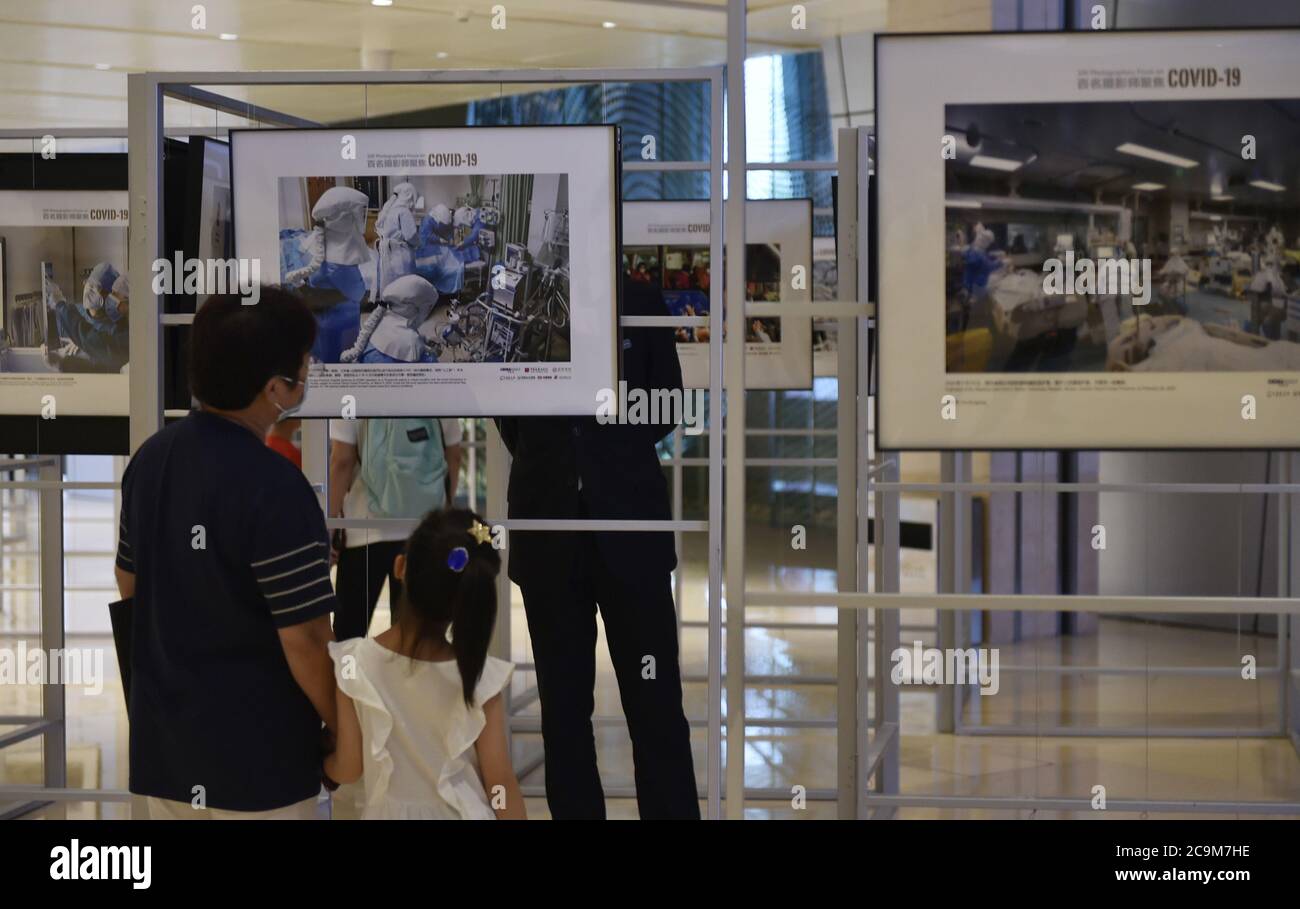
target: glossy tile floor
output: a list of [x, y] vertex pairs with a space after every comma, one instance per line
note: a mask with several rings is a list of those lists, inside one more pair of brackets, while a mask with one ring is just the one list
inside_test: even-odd
[[[1246, 682], [1239, 679], [1240, 653], [1257, 653], [1261, 670], [1276, 664], [1274, 639], [1230, 632], [1163, 626], [1136, 620], [1104, 619], [1095, 635], [1024, 641], [1000, 647], [1001, 688], [995, 696], [970, 695], [959, 713], [964, 726], [1014, 724], [1022, 734], [997, 736], [938, 732], [937, 698], [952, 696], [952, 688], [908, 687], [901, 696], [903, 731], [900, 754], [902, 792], [972, 796], [1092, 798], [1093, 786], [1104, 785], [1108, 799], [1266, 800], [1300, 802], [1300, 759], [1289, 740], [1245, 735], [1278, 722], [1277, 676]], [[74, 787], [123, 789], [126, 784], [126, 723], [111, 641], [105, 634], [70, 635], [68, 646], [104, 648], [108, 679], [101, 695], [68, 689], [68, 784]], [[749, 728], [745, 758], [746, 786], [786, 792], [799, 785], [811, 792], [835, 787], [835, 728]], [[788, 534], [752, 524], [746, 537], [751, 588], [834, 589], [833, 538], [811, 535], [807, 551], [790, 551]], [[751, 627], [746, 632], [746, 671], [758, 675], [835, 676], [835, 636], [832, 631]], [[617, 690], [602, 644], [596, 713], [613, 719], [597, 729], [602, 776], [612, 795], [632, 788], [630, 744], [622, 726]], [[750, 685], [745, 710], [749, 719], [834, 719], [835, 701], [832, 684]], [[706, 630], [688, 626], [682, 631], [685, 674], [687, 712], [694, 721], [706, 718]], [[1127, 667], [1212, 666], [1235, 668], [1221, 677], [1160, 674], [1064, 675], [1043, 670], [1050, 665]], [[0, 751], [0, 782], [34, 784], [40, 780], [40, 742], [30, 740]], [[707, 565], [689, 554], [684, 567], [684, 618], [688, 623], [706, 620]], [[835, 803], [810, 798], [805, 809], [793, 809], [789, 800], [746, 802], [746, 817], [833, 818]], [[32, 598], [10, 597], [8, 613], [0, 616], [0, 647], [16, 647], [35, 616]], [[526, 791], [541, 791], [540, 735], [517, 732], [513, 744]], [[84, 802], [52, 806], [30, 817], [129, 817], [130, 804]], [[746, 622], [818, 622], [834, 627], [834, 609], [750, 609]], [[0, 715], [40, 712], [39, 687], [4, 685], [0, 687]], [[903, 569], [906, 590], [933, 590], [934, 562], [926, 553], [906, 552]], [[900, 810], [901, 817], [1060, 817], [1060, 812], [911, 809]], [[933, 644], [934, 618], [933, 610], [911, 610], [902, 616], [905, 643], [918, 639]], [[528, 661], [524, 616], [517, 592], [510, 623], [513, 659]], [[1218, 728], [1242, 732], [1218, 738], [1148, 738], [1146, 730]], [[347, 786], [335, 797], [332, 814], [339, 819], [358, 816], [361, 786]], [[706, 730], [701, 725], [693, 730], [697, 776], [704, 783]], [[1066, 736], [1058, 727], [1129, 732], [1128, 737], [1086, 738]], [[635, 799], [610, 796], [610, 817], [636, 817]], [[512, 688], [517, 699], [534, 683], [532, 673], [520, 671]], [[547, 817], [544, 798], [528, 798], [529, 817]], [[518, 710], [521, 717], [537, 717], [534, 700]], [[1088, 811], [1078, 817], [1120, 817], [1123, 813]], [[387, 624], [381, 608], [373, 632]]]

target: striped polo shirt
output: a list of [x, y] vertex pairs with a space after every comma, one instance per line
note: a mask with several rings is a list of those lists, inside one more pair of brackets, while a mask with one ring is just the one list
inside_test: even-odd
[[277, 630], [331, 613], [336, 604], [329, 576], [329, 544], [321, 506], [303, 474], [242, 424], [197, 410], [148, 439], [131, 459], [123, 478], [117, 566], [135, 575], [136, 591], [131, 612], [130, 789], [133, 793], [191, 802], [201, 793], [210, 808], [253, 811], [268, 810], [305, 800], [318, 792], [321, 764], [319, 716], [290, 673]]

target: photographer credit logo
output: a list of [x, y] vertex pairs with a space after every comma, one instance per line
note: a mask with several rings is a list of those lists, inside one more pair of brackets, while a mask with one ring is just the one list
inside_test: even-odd
[[604, 388], [597, 391], [595, 420], [602, 425], [684, 425], [686, 435], [700, 435], [704, 430], [705, 400], [703, 389], [656, 389], [628, 388], [626, 381], [620, 381], [618, 389]]

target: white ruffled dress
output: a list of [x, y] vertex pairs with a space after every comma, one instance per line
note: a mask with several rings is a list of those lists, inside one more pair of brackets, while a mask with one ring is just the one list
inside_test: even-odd
[[505, 688], [514, 667], [509, 662], [489, 656], [475, 692], [473, 708], [466, 706], [456, 661], [412, 661], [367, 637], [328, 644], [338, 685], [355, 703], [362, 734], [364, 783], [367, 795], [363, 819], [495, 819], [481, 780], [474, 746], [487, 721], [481, 705]]

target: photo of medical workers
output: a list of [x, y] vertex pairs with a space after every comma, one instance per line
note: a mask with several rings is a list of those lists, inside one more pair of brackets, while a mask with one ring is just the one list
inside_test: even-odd
[[101, 262], [94, 266], [83, 282], [80, 302], [68, 301], [59, 286], [49, 278], [45, 281], [46, 345], [47, 362], [62, 372], [124, 373], [129, 356], [129, 280], [110, 262]]
[[[955, 154], [946, 161], [946, 364], [948, 373], [1147, 372], [1300, 370], [1300, 209], [1294, 201], [1300, 170], [1294, 151], [1300, 141], [1300, 102], [1293, 100], [1202, 101], [947, 105], [944, 134], [954, 137]], [[1244, 155], [1242, 136], [1254, 137], [1250, 154]]]
[[0, 227], [4, 253], [3, 311], [0, 321], [0, 374], [75, 373], [126, 374], [129, 360], [129, 284], [125, 274], [126, 232], [122, 227]]
[[302, 294], [318, 320], [319, 333], [311, 355], [315, 362], [377, 365], [452, 362], [569, 362], [570, 354], [568, 176], [564, 174], [465, 175], [354, 177], [279, 177], [280, 247], [282, 281]]

